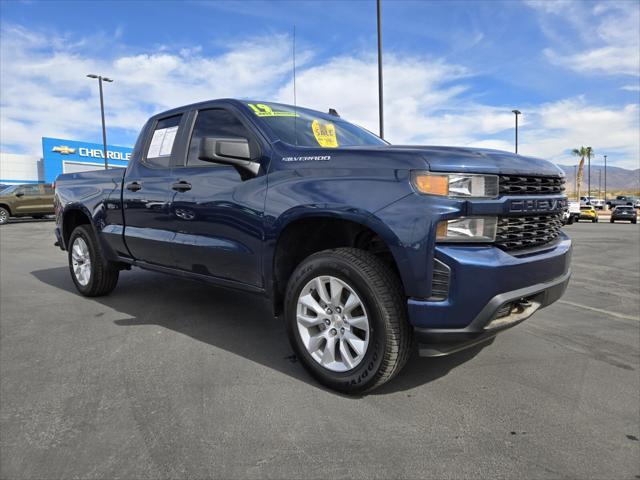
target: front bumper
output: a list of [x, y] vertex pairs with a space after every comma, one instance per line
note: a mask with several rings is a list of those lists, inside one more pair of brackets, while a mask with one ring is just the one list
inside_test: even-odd
[[[442, 302], [411, 298], [408, 302], [409, 318], [421, 348], [421, 354], [430, 356], [445, 355], [482, 342], [526, 319], [538, 309], [553, 303], [563, 295], [570, 278], [571, 240], [562, 232], [557, 242], [548, 249], [534, 253], [516, 256], [494, 247], [440, 246], [436, 247], [436, 258], [450, 267], [451, 273], [448, 298]], [[504, 315], [505, 308], [511, 313]]]

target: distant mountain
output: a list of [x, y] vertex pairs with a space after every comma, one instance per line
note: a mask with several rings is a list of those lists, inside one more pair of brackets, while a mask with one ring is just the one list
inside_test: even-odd
[[[629, 193], [631, 194], [640, 192], [640, 169], [631, 170], [607, 165], [607, 192], [609, 197], [613, 193]], [[604, 194], [604, 166], [591, 164], [591, 188], [593, 195], [597, 196], [599, 185], [603, 196]], [[567, 192], [574, 192], [575, 188], [575, 173], [576, 168], [572, 165], [557, 165], [566, 173], [566, 182]], [[588, 178], [587, 165], [585, 161], [583, 180], [581, 191], [586, 194]]]

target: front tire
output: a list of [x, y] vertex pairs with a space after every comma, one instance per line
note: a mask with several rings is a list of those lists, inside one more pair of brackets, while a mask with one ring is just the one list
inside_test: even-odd
[[411, 350], [411, 329], [407, 319], [400, 281], [392, 270], [376, 256], [368, 252], [352, 248], [338, 248], [317, 253], [307, 258], [296, 268], [289, 281], [286, 294], [284, 315], [289, 338], [294, 350], [304, 367], [321, 383], [332, 389], [351, 394], [369, 391], [387, 382], [399, 372], [406, 362]]
[[592, 221], [592, 223], [598, 223], [598, 218], [594, 218]]
[[71, 234], [68, 245], [68, 259], [71, 276], [77, 289], [82, 295], [92, 297], [105, 295], [111, 292], [117, 284], [119, 276], [119, 270], [105, 261], [90, 225], [79, 225]]
[[3, 207], [0, 207], [0, 225], [3, 225], [9, 222], [10, 214], [8, 210]]

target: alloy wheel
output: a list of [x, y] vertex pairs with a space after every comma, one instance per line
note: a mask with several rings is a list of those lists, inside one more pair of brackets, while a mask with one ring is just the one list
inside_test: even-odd
[[341, 279], [331, 276], [319, 276], [308, 282], [301, 291], [298, 297], [296, 316], [298, 331], [303, 344], [312, 358], [326, 369], [336, 372], [344, 372], [352, 369], [361, 363], [367, 351], [370, 335], [370, 327], [368, 315], [363, 302], [353, 288]]
[[91, 276], [91, 260], [88, 246], [85, 240], [81, 237], [77, 237], [73, 242], [71, 254], [72, 258], [72, 264], [74, 275], [80, 285], [85, 286], [89, 283]]

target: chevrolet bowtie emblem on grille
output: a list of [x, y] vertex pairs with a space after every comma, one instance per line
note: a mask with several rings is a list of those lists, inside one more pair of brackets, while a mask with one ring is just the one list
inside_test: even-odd
[[71, 148], [67, 146], [57, 146], [52, 148], [52, 152], [57, 152], [64, 155], [76, 153], [76, 149], [75, 148]]

